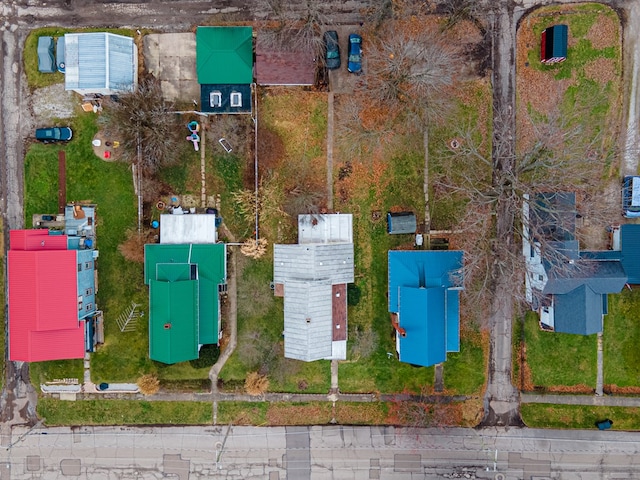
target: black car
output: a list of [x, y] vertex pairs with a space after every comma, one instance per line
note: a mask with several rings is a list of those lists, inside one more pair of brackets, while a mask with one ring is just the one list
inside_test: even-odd
[[325, 65], [327, 69], [338, 69], [341, 65], [340, 53], [338, 39], [338, 35], [336, 31], [332, 30], [324, 33], [323, 39], [325, 47]]
[[72, 136], [72, 132], [71, 128], [67, 127], [49, 127], [47, 128], [42, 128], [36, 129], [36, 139], [44, 143], [51, 143], [56, 142], [67, 141], [71, 140]]
[[43, 73], [52, 73], [57, 70], [54, 55], [54, 39], [49, 36], [42, 36], [38, 38], [37, 54], [38, 56], [38, 70]]
[[349, 72], [358, 74], [362, 72], [362, 48], [361, 50], [362, 37], [357, 34], [350, 34], [349, 37], [348, 67]]

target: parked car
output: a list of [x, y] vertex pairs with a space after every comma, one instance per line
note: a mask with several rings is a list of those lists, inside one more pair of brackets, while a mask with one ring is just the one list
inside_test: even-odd
[[357, 34], [350, 34], [349, 37], [348, 64], [348, 71], [352, 73], [362, 73], [362, 57], [362, 48], [361, 50], [362, 37]]
[[69, 141], [72, 137], [72, 132], [71, 128], [67, 127], [50, 127], [46, 128], [42, 128], [36, 129], [36, 139], [44, 143], [50, 143], [64, 141]]
[[640, 217], [640, 176], [625, 176], [623, 180], [622, 197], [623, 216], [627, 218], [636, 218]]
[[66, 37], [62, 36], [57, 39], [56, 46], [56, 62], [58, 71], [64, 73], [65, 71], [65, 38]]
[[38, 56], [38, 70], [43, 73], [52, 73], [56, 71], [54, 55], [54, 41], [52, 37], [46, 36], [40, 36], [38, 40], [37, 52]]
[[338, 69], [341, 65], [340, 53], [338, 39], [338, 35], [336, 31], [333, 30], [324, 32], [323, 38], [325, 49], [325, 65], [327, 69]]

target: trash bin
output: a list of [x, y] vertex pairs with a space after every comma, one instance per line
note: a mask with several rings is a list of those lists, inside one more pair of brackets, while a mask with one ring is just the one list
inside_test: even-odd
[[97, 388], [98, 388], [99, 391], [103, 391], [108, 389], [109, 388], [109, 384], [107, 383], [100, 383]]
[[596, 425], [599, 430], [606, 430], [611, 428], [613, 424], [613, 421], [609, 419], [607, 419], [600, 421], [596, 422]]

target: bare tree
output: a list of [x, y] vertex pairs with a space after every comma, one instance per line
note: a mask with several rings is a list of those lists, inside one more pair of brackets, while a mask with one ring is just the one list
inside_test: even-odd
[[[573, 235], [577, 243], [582, 243], [584, 233], [579, 227], [579, 219], [588, 215], [589, 224], [604, 227], [611, 221], [613, 207], [602, 201], [602, 179], [604, 166], [612, 162], [616, 152], [603, 139], [602, 130], [595, 128], [588, 131], [576, 121], [583, 113], [578, 109], [574, 115], [561, 115], [556, 111], [545, 118], [531, 119], [533, 136], [526, 148], [511, 160], [500, 144], [493, 145], [493, 155], [489, 158], [489, 147], [478, 140], [483, 137], [472, 128], [462, 128], [458, 133], [455, 149], [443, 149], [441, 153], [445, 159], [441, 173], [434, 179], [439, 195], [451, 195], [466, 206], [457, 228], [470, 233], [461, 239], [461, 246], [465, 251], [465, 277], [469, 288], [467, 297], [474, 303], [486, 304], [485, 295], [499, 278], [512, 286], [517, 299], [524, 299], [523, 291], [517, 291], [525, 272], [525, 259], [522, 251], [506, 241], [508, 237], [530, 239], [543, 258], [565, 271], [588, 268], [590, 264], [578, 265], [568, 261], [570, 253], [558, 248], [558, 242]], [[575, 206], [559, 200], [563, 191], [575, 198]], [[495, 220], [498, 209], [506, 223], [498, 229]], [[495, 112], [494, 125], [500, 129], [500, 112]], [[528, 212], [527, 219], [523, 221], [523, 211]], [[509, 132], [502, 138], [509, 139]]]
[[321, 52], [323, 48], [322, 33], [330, 23], [325, 11], [324, 3], [313, 0], [303, 0], [297, 9], [292, 9], [281, 0], [262, 0], [262, 9], [266, 11], [266, 20], [258, 30], [257, 42], [266, 47], [296, 51], [307, 51], [318, 58], [322, 58]]
[[159, 167], [169, 164], [177, 160], [177, 153], [184, 142], [183, 133], [187, 131], [180, 123], [176, 114], [172, 112], [174, 106], [164, 100], [159, 81], [152, 76], [143, 79], [134, 92], [119, 95], [116, 99], [111, 99], [106, 102], [103, 113], [99, 121], [112, 138], [118, 138], [126, 161], [133, 163], [139, 163], [140, 168], [149, 173], [155, 172]]

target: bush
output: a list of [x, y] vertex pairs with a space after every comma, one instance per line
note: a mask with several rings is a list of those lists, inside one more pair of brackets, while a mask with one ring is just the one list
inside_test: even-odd
[[257, 372], [250, 372], [245, 381], [245, 389], [246, 393], [252, 396], [257, 396], [262, 395], [268, 390], [269, 384], [269, 380], [265, 375], [261, 375]]
[[158, 378], [153, 374], [145, 374], [138, 379], [137, 384], [140, 389], [141, 393], [145, 395], [152, 395], [158, 392], [160, 388], [160, 383]]
[[218, 359], [220, 353], [220, 349], [218, 345], [203, 345], [199, 352], [199, 358], [192, 360], [189, 362], [192, 367], [197, 369], [209, 367], [215, 364]]
[[358, 285], [354, 283], [347, 284], [347, 304], [350, 306], [355, 306], [359, 303], [361, 296], [361, 290]]

